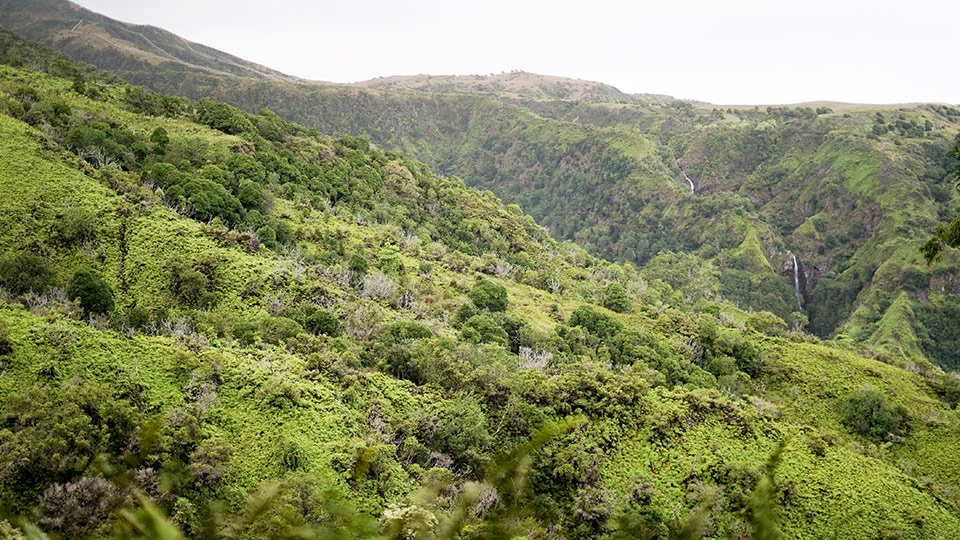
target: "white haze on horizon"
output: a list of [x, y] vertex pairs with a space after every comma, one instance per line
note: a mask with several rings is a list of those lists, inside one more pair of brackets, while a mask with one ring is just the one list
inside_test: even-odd
[[776, 0], [683, 0], [667, 2], [496, 0], [466, 4], [441, 0], [344, 2], [285, 0], [271, 2], [218, 0], [146, 2], [123, 0], [79, 0], [80, 5], [120, 21], [161, 27], [185, 38], [298, 77], [334, 82], [354, 82], [392, 75], [492, 74], [515, 70], [604, 82], [628, 93], [653, 93], [720, 104], [781, 104], [825, 100], [861, 103], [960, 102], [960, 41], [954, 27], [960, 16], [960, 2], [923, 0], [907, 3], [884, 0], [868, 3], [850, 0], [795, 2]]

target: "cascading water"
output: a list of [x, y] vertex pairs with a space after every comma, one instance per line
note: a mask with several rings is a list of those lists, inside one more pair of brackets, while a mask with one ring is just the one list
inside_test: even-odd
[[686, 171], [681, 171], [685, 180], [687, 181], [690, 187], [692, 195], [693, 194], [695, 194], [695, 186], [693, 182], [685, 172]]
[[691, 194], [695, 194], [695, 185], [693, 181], [686, 173], [683, 169], [682, 165], [682, 161], [680, 159], [676, 159], [677, 166], [681, 171], [683, 178], [688, 182], [691, 192]]
[[791, 253], [793, 264], [793, 268], [794, 286], [799, 308], [803, 311], [803, 298], [800, 290], [799, 273], [799, 263], [796, 255]]

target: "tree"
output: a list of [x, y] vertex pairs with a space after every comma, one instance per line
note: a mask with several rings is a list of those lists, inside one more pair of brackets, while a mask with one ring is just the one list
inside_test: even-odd
[[87, 314], [95, 313], [102, 314], [112, 311], [115, 307], [112, 288], [98, 273], [90, 269], [80, 269], [72, 277], [67, 287], [67, 295], [70, 300], [79, 300], [80, 305]]
[[[933, 236], [926, 241], [920, 248], [921, 252], [928, 264], [937, 260], [941, 257], [943, 249], [947, 247], [956, 248], [960, 247], [960, 216], [947, 225], [942, 224], [938, 226]], [[949, 154], [956, 159], [960, 159], [960, 137], [958, 137], [953, 148]], [[960, 191], [960, 166], [958, 166], [954, 172], [954, 176], [958, 181], [956, 188]]]

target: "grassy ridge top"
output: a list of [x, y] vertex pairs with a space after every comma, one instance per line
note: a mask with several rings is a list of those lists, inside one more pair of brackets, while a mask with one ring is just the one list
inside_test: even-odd
[[596, 82], [530, 73], [518, 71], [507, 73], [484, 75], [446, 76], [427, 75], [382, 77], [368, 81], [356, 83], [352, 86], [400, 91], [415, 91], [441, 93], [477, 93], [494, 95], [508, 99], [581, 101], [594, 102], [633, 103], [638, 100], [634, 97], [623, 93], [611, 86]]

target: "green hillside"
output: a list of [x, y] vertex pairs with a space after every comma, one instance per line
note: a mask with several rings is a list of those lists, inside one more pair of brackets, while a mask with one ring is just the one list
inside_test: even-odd
[[[577, 241], [593, 253], [641, 267], [654, 264], [663, 252], [694, 253], [712, 273], [706, 297], [724, 296], [746, 309], [770, 310], [824, 337], [844, 335], [899, 356], [928, 358], [951, 369], [957, 365], [955, 355], [936, 345], [955, 333], [946, 321], [953, 320], [952, 285], [936, 286], [955, 272], [955, 258], [930, 267], [919, 256], [918, 248], [940, 219], [958, 210], [949, 173], [957, 164], [946, 152], [953, 144], [960, 112], [956, 108], [933, 106], [847, 108], [844, 113], [800, 107], [724, 112], [679, 102], [619, 105], [578, 102], [523, 102], [487, 94], [425, 94], [330, 88], [247, 89], [223, 80], [212, 87], [183, 81], [173, 85], [147, 79], [162, 88], [194, 95], [207, 91], [252, 110], [259, 106], [281, 107], [284, 113], [328, 133], [363, 133], [382, 146], [400, 150], [522, 207], [558, 237]], [[881, 324], [904, 285], [911, 310], [924, 312], [925, 318], [907, 318], [906, 336], [894, 336]], [[691, 195], [684, 174], [696, 183]], [[794, 255], [799, 269], [794, 284]]]
[[[827, 103], [799, 107], [727, 108], [677, 101], [667, 96], [630, 96], [601, 84], [517, 72], [487, 77], [390, 77], [350, 87], [303, 83], [210, 49], [196, 58], [178, 37], [153, 28], [147, 43], [122, 24], [62, 1], [12, 1], [0, 13], [2, 24], [158, 91], [224, 100], [254, 113], [265, 106], [293, 120], [336, 136], [362, 134], [383, 148], [395, 149], [520, 206], [558, 238], [577, 241], [595, 255], [661, 271], [673, 252], [693, 253], [707, 270], [696, 297], [726, 297], [744, 309], [768, 310], [823, 337], [849, 337], [862, 346], [905, 358], [926, 358], [951, 369], [957, 366], [952, 295], [945, 295], [956, 261], [929, 267], [919, 261], [916, 249], [940, 217], [957, 211], [947, 172], [956, 166], [946, 152], [956, 134], [960, 110], [941, 105], [872, 107]], [[87, 32], [67, 32], [74, 19], [94, 22]], [[691, 197], [687, 178], [696, 183]]]
[[[352, 86], [306, 83], [210, 49], [183, 45], [184, 41], [159, 29], [130, 27], [59, 0], [9, 1], [0, 10], [0, 24], [155, 90], [189, 97], [223, 100], [252, 113], [267, 107], [284, 117], [335, 136], [363, 135], [381, 148], [395, 150], [519, 206], [560, 239], [576, 241], [594, 255], [660, 273], [678, 252], [696, 256], [703, 282], [691, 299], [724, 297], [746, 310], [767, 310], [824, 338], [852, 339], [860, 348], [907, 359], [927, 359], [952, 370], [958, 365], [954, 274], [957, 260], [948, 258], [931, 267], [919, 259], [917, 249], [938, 222], [958, 210], [948, 172], [957, 166], [948, 153], [960, 126], [960, 109], [947, 105], [861, 106], [826, 102], [799, 106], [724, 108], [651, 95], [628, 95], [604, 84], [517, 72], [483, 77], [387, 77]], [[80, 19], [91, 22], [82, 33], [70, 30]]]
[[[960, 466], [951, 458], [960, 447], [960, 381], [920, 358], [862, 357], [845, 338], [831, 343], [794, 330], [772, 312], [741, 310], [717, 296], [719, 278], [692, 255], [664, 252], [642, 270], [597, 259], [575, 244], [558, 242], [517, 207], [357, 136], [329, 137], [264, 110], [252, 115], [215, 101], [157, 95], [65, 60], [4, 33], [0, 72], [0, 449], [0, 527], [5, 535], [140, 538], [464, 538], [847, 537], [952, 538], [960, 534]], [[762, 241], [776, 231], [745, 215], [741, 257], [763, 258]]]

